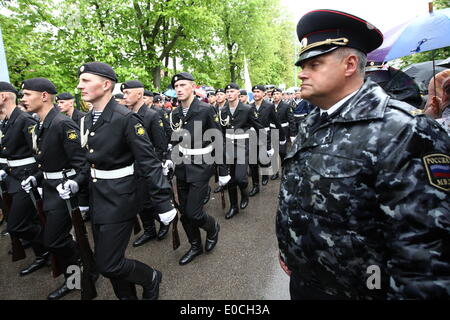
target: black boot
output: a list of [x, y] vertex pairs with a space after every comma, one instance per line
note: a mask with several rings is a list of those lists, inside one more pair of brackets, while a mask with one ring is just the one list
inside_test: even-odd
[[158, 240], [163, 240], [166, 236], [169, 231], [169, 229], [170, 225], [166, 225], [162, 223], [160, 223], [160, 226], [157, 237]]
[[140, 216], [143, 224], [144, 232], [140, 237], [133, 242], [133, 247], [138, 247], [143, 245], [144, 244], [157, 237], [155, 223], [153, 217], [152, 217], [150, 212], [146, 211], [140, 212]]
[[279, 178], [279, 174], [277, 171], [277, 173], [271, 176], [271, 180], [275, 180]]
[[187, 219], [183, 219], [182, 222], [184, 228], [189, 241], [191, 245], [191, 247], [188, 252], [184, 254], [182, 258], [179, 260], [179, 264], [184, 265], [190, 262], [197, 256], [203, 253], [200, 231], [198, 227], [194, 225]]
[[64, 283], [59, 287], [48, 295], [47, 300], [58, 300], [65, 296], [71, 292], [75, 290], [76, 289], [69, 289], [69, 287], [67, 285], [67, 280], [70, 275], [71, 274], [64, 273]]
[[119, 300], [137, 300], [137, 296], [135, 284], [123, 279], [114, 279], [110, 278], [111, 283], [113, 287], [114, 292], [116, 296]]
[[207, 194], [203, 202], [204, 205], [206, 205], [210, 199], [211, 189], [211, 188], [209, 185], [207, 188]]
[[247, 188], [242, 187], [242, 189], [240, 186], [241, 196], [240, 209], [244, 209], [248, 206], [249, 200], [249, 195], [247, 191]]
[[238, 205], [237, 187], [235, 186], [231, 187], [229, 187], [228, 190], [230, 201], [230, 208], [226, 215], [225, 216], [226, 219], [230, 219], [231, 218], [239, 212]]
[[258, 184], [254, 184], [251, 191], [250, 190], [249, 196], [252, 197], [256, 195], [260, 191], [259, 186]]
[[207, 252], [211, 251], [216, 245], [218, 241], [218, 237], [220, 229], [220, 226], [218, 222], [212, 217], [208, 215], [206, 215], [206, 221], [204, 225], [201, 228], [205, 230], [206, 232], [205, 251]]
[[41, 255], [36, 257], [35, 261], [29, 266], [28, 267], [21, 270], [20, 272], [20, 276], [24, 276], [29, 274], [33, 272], [42, 268], [47, 265], [47, 261], [49, 260], [50, 253], [48, 252], [46, 252]]
[[262, 185], [264, 186], [268, 184], [269, 180], [269, 176], [267, 175], [263, 175], [262, 178]]
[[159, 286], [162, 279], [162, 274], [160, 271], [153, 269], [147, 265], [139, 261], [134, 260], [135, 266], [133, 270], [125, 279], [133, 284], [137, 284], [143, 286], [143, 293], [142, 300], [157, 300], [159, 296]]

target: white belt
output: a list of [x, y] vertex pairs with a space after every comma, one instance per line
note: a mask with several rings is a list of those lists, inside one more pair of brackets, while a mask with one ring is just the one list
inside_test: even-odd
[[[59, 172], [43, 172], [44, 178], [44, 179], [48, 180], [52, 180], [63, 179], [64, 177], [62, 171], [57, 171]], [[68, 173], [67, 171], [67, 176], [70, 177], [76, 175], [76, 173], [74, 169], [71, 169]]]
[[226, 138], [228, 138], [234, 140], [243, 139], [247, 139], [249, 138], [249, 134], [248, 133], [240, 134], [232, 134], [226, 133]]
[[194, 149], [185, 148], [181, 146], [179, 146], [179, 151], [184, 155], [202, 155], [207, 154], [213, 151], [213, 145], [211, 144], [204, 148]]
[[0, 164], [7, 164], [7, 159], [5, 158], [0, 158]]
[[[289, 123], [287, 122], [283, 123], [281, 123], [281, 127], [288, 127], [289, 125]], [[272, 124], [271, 122], [270, 127], [272, 128], [276, 128], [275, 124]]]
[[97, 178], [100, 179], [117, 179], [132, 175], [134, 174], [134, 164], [131, 165], [123, 168], [112, 170], [102, 170], [91, 168], [91, 177], [95, 179]]
[[9, 167], [18, 167], [30, 164], [37, 162], [36, 161], [34, 157], [30, 157], [28, 158], [16, 160], [7, 160], [7, 163]]
[[294, 114], [294, 117], [304, 117], [307, 115], [305, 114]]
[[265, 127], [264, 130], [268, 132], [269, 130], [270, 132], [270, 127]]

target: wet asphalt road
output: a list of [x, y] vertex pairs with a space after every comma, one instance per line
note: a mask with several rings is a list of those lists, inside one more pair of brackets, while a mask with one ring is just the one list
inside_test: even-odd
[[[189, 248], [186, 236], [180, 222], [179, 227], [181, 245], [175, 252], [172, 248], [170, 233], [163, 241], [153, 240], [139, 248], [133, 248], [131, 244], [137, 236], [132, 236], [126, 256], [146, 263], [163, 272], [163, 280], [160, 287], [160, 300], [272, 300], [289, 299], [288, 285], [289, 279], [279, 266], [277, 257], [278, 253], [275, 231], [275, 217], [280, 179], [263, 186], [261, 192], [250, 199], [249, 206], [230, 220], [224, 219], [225, 213], [221, 208], [220, 194], [211, 193], [211, 199], [205, 207], [206, 212], [217, 218], [221, 226], [218, 244], [212, 252], [201, 255], [185, 266], [179, 266], [178, 261]], [[35, 259], [31, 249], [27, 249], [27, 259], [12, 263], [8, 252], [10, 245], [9, 237], [0, 237], [0, 300], [8, 299], [15, 300], [38, 300], [45, 299], [49, 292], [62, 284], [63, 277], [56, 279], [52, 277], [50, 268], [46, 267], [24, 277], [19, 276], [20, 269], [29, 265]], [[116, 299], [109, 281], [101, 276], [97, 282], [98, 299], [105, 300]], [[69, 300], [80, 300], [80, 291], [75, 291], [63, 298]], [[225, 194], [227, 211], [229, 206], [228, 193]], [[202, 230], [202, 240], [205, 241], [205, 234]], [[140, 297], [140, 289], [138, 285], [138, 294]]]

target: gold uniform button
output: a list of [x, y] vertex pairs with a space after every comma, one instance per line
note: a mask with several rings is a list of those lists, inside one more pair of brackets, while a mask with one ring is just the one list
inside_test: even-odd
[[3, 147], [3, 150], [6, 150], [6, 147]]
[[42, 154], [41, 150], [40, 152], [39, 150], [38, 155]]
[[38, 168], [41, 168], [41, 164], [38, 164]]
[[95, 168], [95, 164], [93, 164], [92, 163], [91, 168]]
[[91, 132], [90, 135], [90, 136], [94, 136], [95, 134], [95, 132]]
[[92, 153], [95, 151], [92, 149], [90, 149], [89, 152]]
[[92, 181], [95, 183], [96, 181], [97, 183], [97, 179], [95, 177]]

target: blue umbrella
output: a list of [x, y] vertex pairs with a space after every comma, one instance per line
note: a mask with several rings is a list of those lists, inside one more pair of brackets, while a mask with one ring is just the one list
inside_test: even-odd
[[177, 97], [176, 92], [175, 90], [171, 89], [168, 90], [163, 93], [166, 96], [170, 97], [175, 98]]
[[382, 46], [368, 55], [368, 61], [382, 62], [391, 60], [416, 53], [437, 49], [450, 46], [450, 8], [439, 10], [420, 16], [391, 29], [384, 34], [384, 41]]

